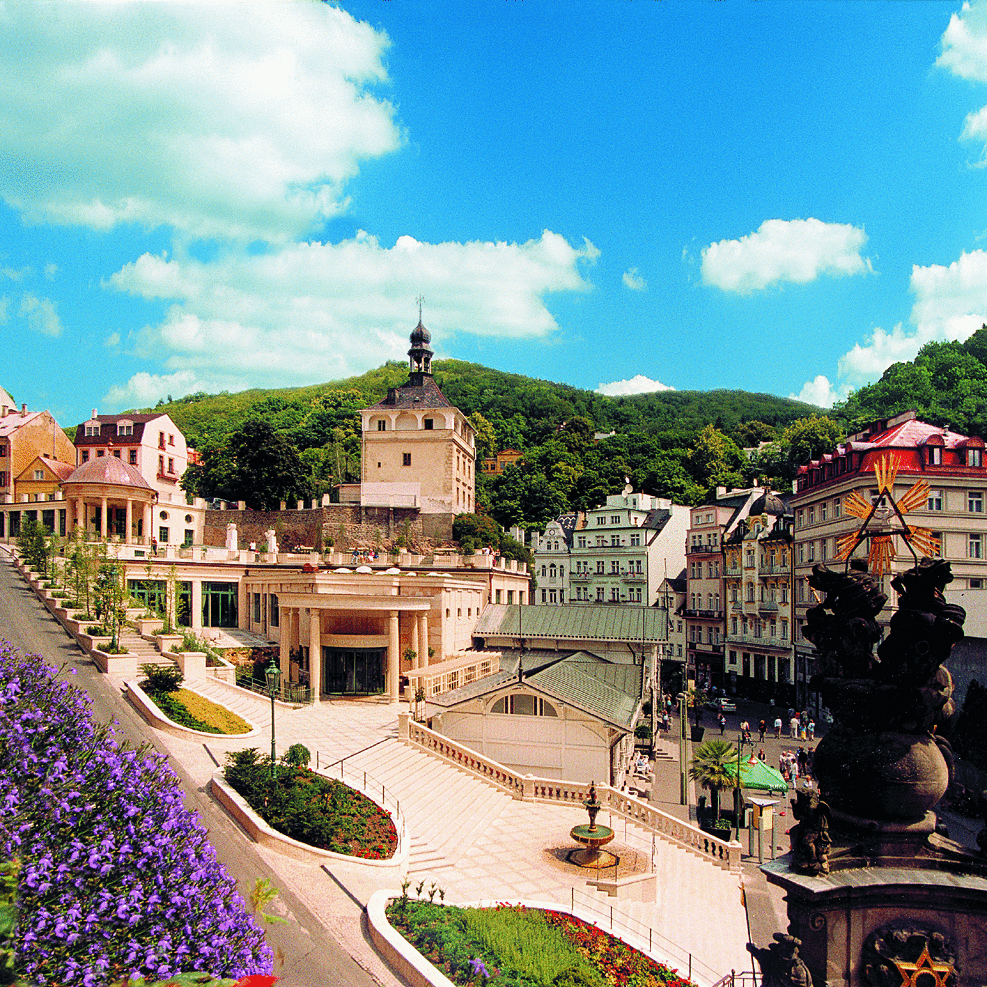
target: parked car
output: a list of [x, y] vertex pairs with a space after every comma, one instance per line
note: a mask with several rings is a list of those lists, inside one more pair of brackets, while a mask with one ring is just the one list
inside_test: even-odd
[[734, 701], [724, 697], [718, 697], [706, 703], [707, 707], [714, 709], [720, 712], [736, 712], [737, 707]]

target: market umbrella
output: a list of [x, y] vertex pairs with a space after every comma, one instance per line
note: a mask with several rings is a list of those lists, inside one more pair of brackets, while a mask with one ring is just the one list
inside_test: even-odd
[[[755, 758], [740, 763], [740, 779], [742, 788], [759, 791], [784, 793], [788, 791], [788, 783], [780, 772], [763, 761]], [[737, 766], [735, 761], [725, 766], [728, 772], [735, 775]]]

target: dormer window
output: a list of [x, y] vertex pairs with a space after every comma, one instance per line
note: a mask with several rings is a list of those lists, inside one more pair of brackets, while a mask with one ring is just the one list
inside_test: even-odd
[[968, 448], [966, 451], [967, 454], [966, 459], [966, 465], [973, 467], [981, 467], [982, 465], [983, 450], [980, 448]]
[[86, 423], [85, 428], [85, 437], [98, 437], [100, 433], [100, 423], [97, 421], [91, 421]]
[[942, 465], [942, 446], [934, 445], [927, 446], [927, 465]]
[[121, 421], [117, 423], [117, 436], [129, 436], [133, 435], [133, 423], [129, 421]]

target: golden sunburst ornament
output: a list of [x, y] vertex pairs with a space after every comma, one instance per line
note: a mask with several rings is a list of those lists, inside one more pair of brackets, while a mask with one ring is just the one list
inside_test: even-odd
[[[893, 536], [899, 534], [918, 563], [917, 549], [925, 557], [933, 557], [939, 552], [939, 540], [928, 529], [910, 526], [903, 515], [928, 504], [929, 483], [921, 479], [907, 489], [896, 503], [893, 496], [893, 487], [901, 461], [899, 454], [888, 453], [876, 459], [873, 467], [878, 487], [876, 496], [869, 501], [858, 491], [853, 491], [844, 498], [843, 505], [845, 512], [861, 519], [863, 523], [857, 530], [841, 536], [837, 539], [838, 558], [842, 561], [848, 560], [859, 544], [869, 537], [868, 566], [878, 577], [890, 570], [895, 554]], [[894, 526], [895, 518], [900, 524], [900, 529]]]

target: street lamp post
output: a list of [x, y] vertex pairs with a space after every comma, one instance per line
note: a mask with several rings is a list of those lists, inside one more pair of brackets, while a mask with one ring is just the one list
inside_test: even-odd
[[275, 697], [278, 693], [281, 676], [281, 671], [273, 656], [270, 664], [265, 671], [268, 693], [271, 700], [271, 772], [272, 778], [276, 778], [275, 716]]
[[734, 798], [735, 806], [736, 840], [740, 841], [741, 815], [741, 763], [742, 751], [745, 743], [744, 738], [743, 731], [738, 732], [737, 753], [737, 773]]

